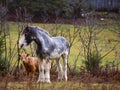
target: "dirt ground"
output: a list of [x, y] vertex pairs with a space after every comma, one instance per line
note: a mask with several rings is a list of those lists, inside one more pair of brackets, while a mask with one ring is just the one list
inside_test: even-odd
[[[74, 82], [89, 83], [120, 83], [120, 71], [116, 70], [114, 71], [110, 71], [112, 72], [107, 73], [104, 71], [98, 73], [94, 73], [92, 74], [88, 72], [81, 73], [77, 72], [79, 73], [75, 73], [73, 74], [72, 72], [68, 72], [68, 81]], [[19, 72], [15, 72], [11, 74], [7, 74], [7, 75], [3, 77], [4, 76], [0, 76], [0, 82], [3, 82], [1, 81], [6, 82], [4, 81], [16, 82], [27, 81], [29, 79], [26, 74], [25, 71], [21, 70]], [[52, 70], [50, 75], [51, 79], [51, 82], [56, 82], [57, 80], [57, 72], [53, 71]], [[34, 81], [37, 81], [38, 77], [38, 73], [36, 73], [34, 77]]]

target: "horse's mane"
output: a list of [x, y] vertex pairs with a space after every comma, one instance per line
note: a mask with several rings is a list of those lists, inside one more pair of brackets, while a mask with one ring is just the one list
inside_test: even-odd
[[46, 34], [50, 36], [50, 34], [44, 29], [40, 27], [36, 26], [31, 26], [37, 29]]

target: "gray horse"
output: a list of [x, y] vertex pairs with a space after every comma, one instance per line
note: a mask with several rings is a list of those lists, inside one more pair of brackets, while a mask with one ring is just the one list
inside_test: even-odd
[[[53, 60], [54, 58], [56, 61], [56, 62], [58, 70], [58, 79], [59, 81], [63, 79], [65, 79], [66, 82], [68, 78], [67, 77], [67, 67], [69, 52], [69, 44], [67, 40], [63, 37], [60, 36], [56, 37], [51, 37], [48, 32], [47, 32], [43, 29], [39, 27], [32, 26], [28, 26], [26, 27], [25, 27], [24, 31], [23, 31], [21, 39], [19, 41], [19, 45], [21, 48], [25, 48], [27, 46], [33, 41], [36, 43], [36, 54], [40, 60], [38, 61], [40, 61], [39, 68], [39, 77], [37, 82], [45, 82], [50, 83], [50, 64], [49, 59]], [[64, 58], [63, 59], [63, 68], [62, 65], [60, 63], [60, 57]], [[46, 62], [46, 64], [44, 67], [43, 60], [47, 61]]]

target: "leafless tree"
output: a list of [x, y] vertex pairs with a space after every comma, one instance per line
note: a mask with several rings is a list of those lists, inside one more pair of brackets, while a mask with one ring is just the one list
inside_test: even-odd
[[[115, 45], [111, 46], [108, 42], [107, 38], [106, 38], [107, 36], [102, 35], [102, 37], [99, 37], [99, 36], [103, 31], [103, 27], [100, 27], [100, 24], [96, 21], [98, 21], [97, 17], [95, 17], [95, 12], [94, 12], [90, 14], [85, 17], [86, 20], [85, 25], [86, 26], [85, 29], [80, 29], [79, 34], [80, 41], [82, 45], [83, 49], [83, 58], [88, 62], [84, 62], [86, 63], [87, 70], [94, 73], [95, 72], [99, 70], [100, 68], [100, 64], [102, 59], [112, 52], [114, 49], [115, 51], [115, 49], [118, 44], [117, 42]], [[106, 53], [102, 54], [105, 50]], [[105, 47], [108, 47], [108, 50], [106, 50], [107, 48]], [[81, 28], [80, 26], [79, 28]], [[94, 64], [93, 62], [94, 60]]]
[[[28, 13], [27, 9], [24, 7], [23, 8], [21, 7], [17, 9], [16, 10], [16, 20], [18, 28], [18, 33], [17, 46], [18, 59], [18, 63], [17, 66], [19, 71], [19, 64], [20, 60], [19, 56], [20, 52], [19, 43], [20, 36], [24, 27], [25, 26], [31, 23], [32, 21], [32, 15]], [[21, 24], [21, 22], [22, 22], [22, 23]]]

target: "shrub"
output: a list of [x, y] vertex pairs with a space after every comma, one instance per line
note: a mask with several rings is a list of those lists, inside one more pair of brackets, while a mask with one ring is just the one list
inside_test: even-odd
[[8, 60], [2, 59], [0, 59], [0, 73], [3, 77], [4, 76], [6, 75], [10, 64], [9, 64]]
[[89, 71], [91, 73], [95, 73], [99, 71], [100, 70], [100, 66], [102, 58], [100, 54], [96, 52], [94, 52], [87, 54], [87, 55], [84, 61], [83, 62], [87, 71]]
[[0, 32], [0, 75], [5, 76], [7, 73], [8, 69], [10, 65], [8, 61], [9, 60], [5, 60], [3, 57], [4, 47], [4, 37], [2, 36], [2, 32]]

